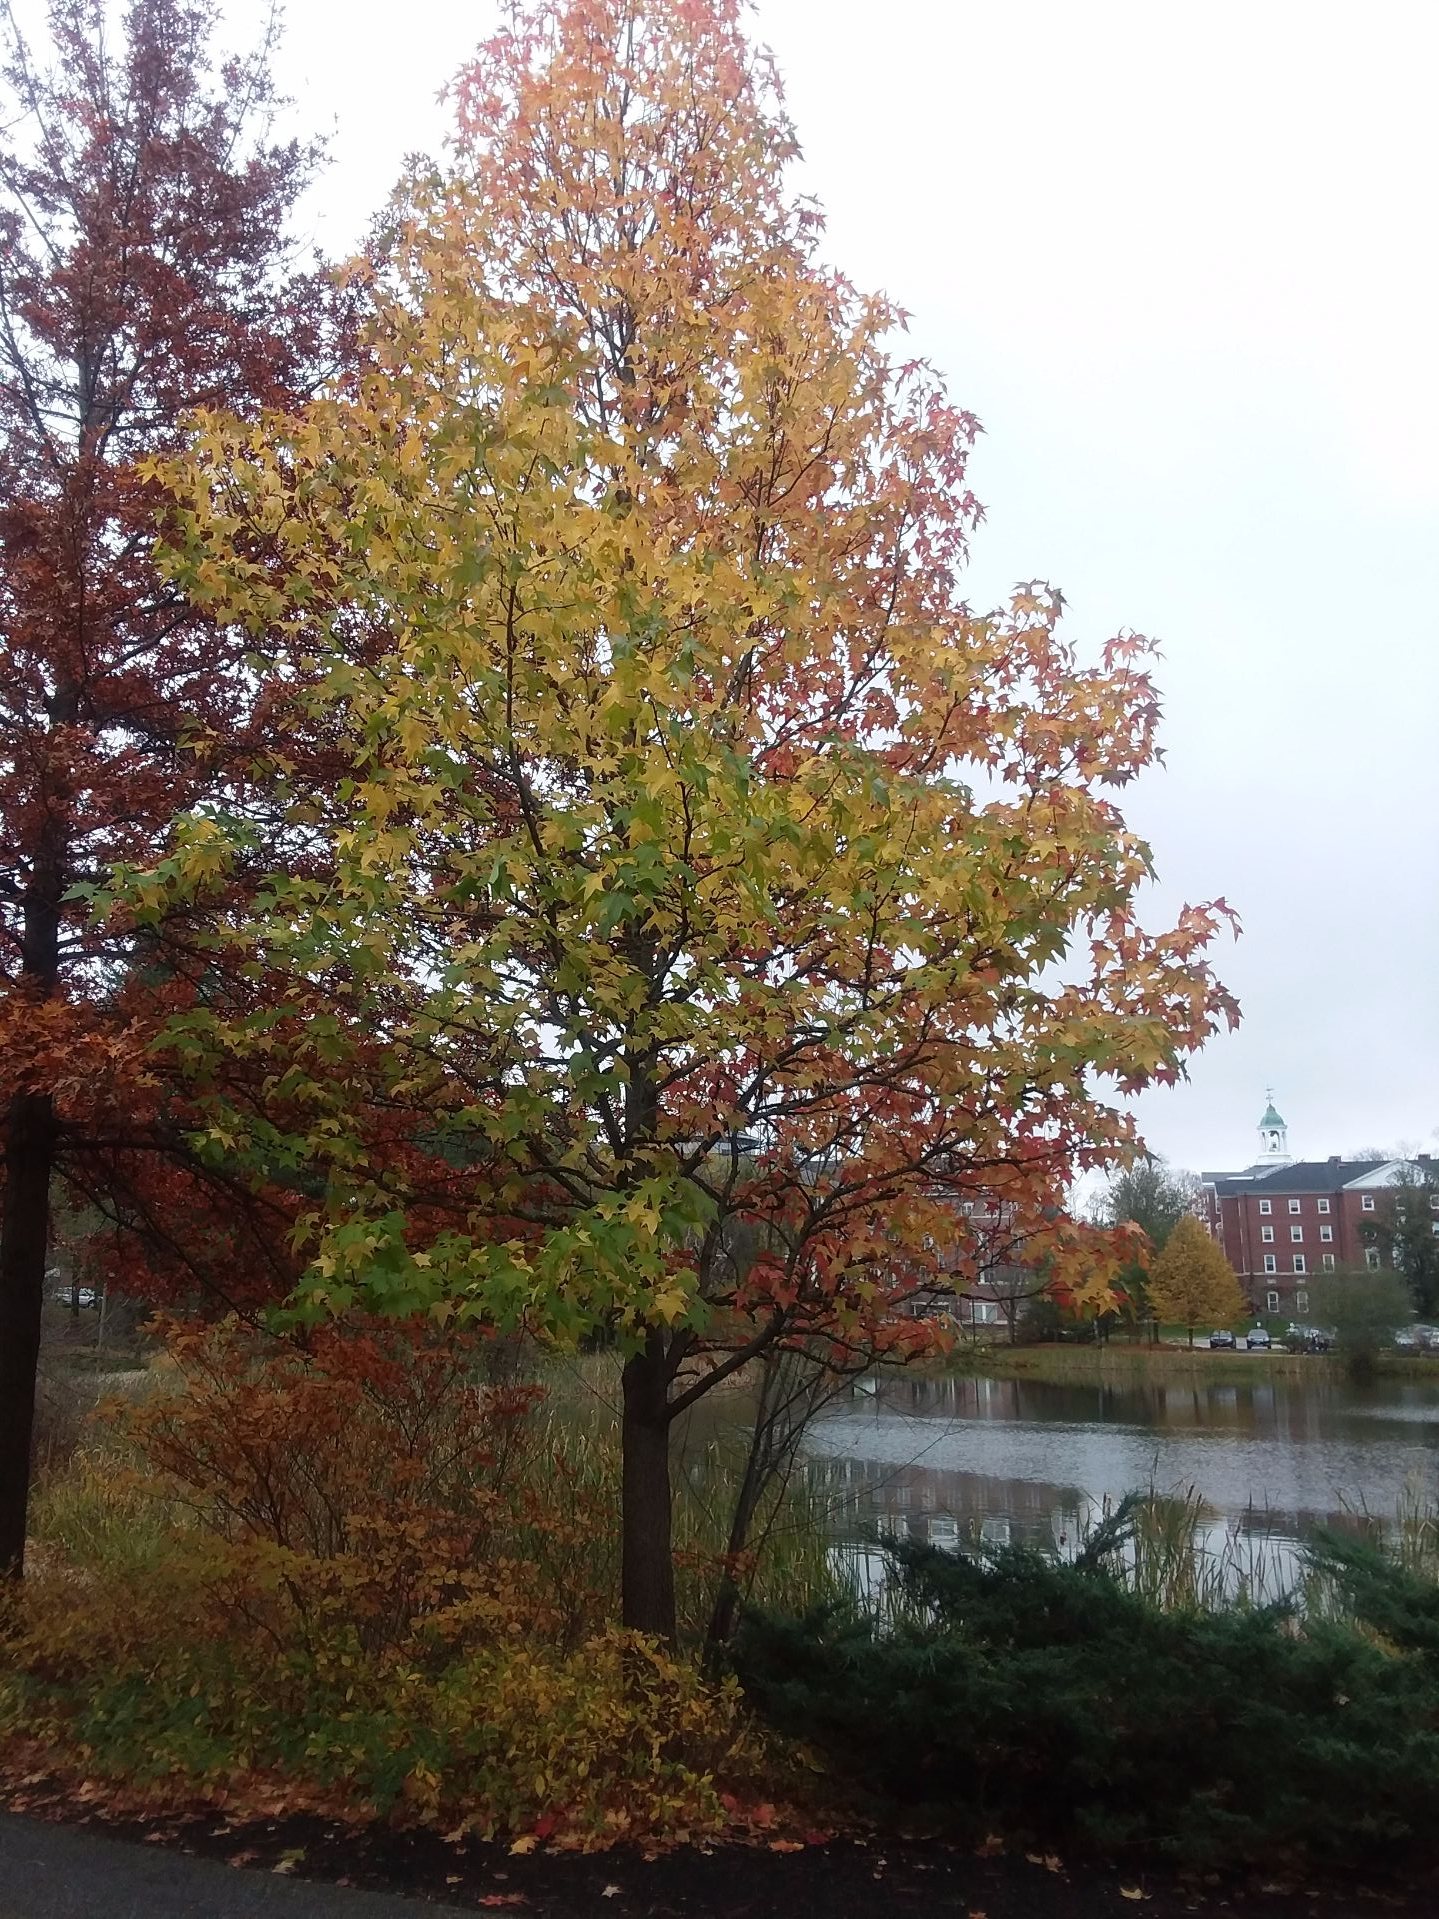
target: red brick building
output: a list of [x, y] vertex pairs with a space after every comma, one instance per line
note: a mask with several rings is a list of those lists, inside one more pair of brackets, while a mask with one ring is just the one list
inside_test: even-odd
[[1218, 1240], [1257, 1312], [1304, 1314], [1308, 1309], [1307, 1281], [1314, 1275], [1339, 1268], [1390, 1266], [1388, 1249], [1368, 1244], [1365, 1231], [1382, 1214], [1385, 1191], [1404, 1178], [1431, 1174], [1429, 1155], [1412, 1160], [1348, 1160], [1336, 1155], [1322, 1161], [1293, 1161], [1287, 1153], [1287, 1128], [1271, 1101], [1260, 1123], [1261, 1153], [1257, 1162], [1240, 1173], [1202, 1173], [1202, 1214], [1212, 1235]]

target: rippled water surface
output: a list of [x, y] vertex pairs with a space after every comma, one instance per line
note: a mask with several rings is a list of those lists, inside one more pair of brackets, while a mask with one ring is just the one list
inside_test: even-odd
[[813, 1475], [831, 1497], [837, 1532], [855, 1538], [887, 1529], [951, 1544], [960, 1535], [1064, 1544], [1103, 1504], [1137, 1488], [1199, 1492], [1218, 1532], [1253, 1532], [1285, 1550], [1315, 1525], [1361, 1511], [1390, 1520], [1406, 1500], [1439, 1500], [1439, 1383], [1387, 1379], [1370, 1388], [1352, 1387], [1317, 1365], [1312, 1378], [1217, 1384], [1196, 1379], [1084, 1386], [1023, 1380], [897, 1378], [881, 1380], [872, 1396], [854, 1395], [816, 1423], [806, 1442]]

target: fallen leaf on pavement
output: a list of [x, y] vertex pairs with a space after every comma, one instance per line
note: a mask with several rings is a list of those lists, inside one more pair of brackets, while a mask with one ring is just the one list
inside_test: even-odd
[[532, 1852], [538, 1843], [536, 1837], [532, 1834], [526, 1834], [516, 1839], [511, 1845], [509, 1850], [512, 1855], [523, 1855]]

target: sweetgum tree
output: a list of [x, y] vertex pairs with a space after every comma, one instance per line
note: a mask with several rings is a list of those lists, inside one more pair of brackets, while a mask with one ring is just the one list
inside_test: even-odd
[[457, 86], [458, 127], [447, 171], [419, 182], [373, 299], [362, 375], [293, 417], [201, 422], [190, 459], [172, 468], [172, 579], [205, 618], [240, 627], [349, 760], [332, 798], [297, 794], [283, 833], [235, 805], [191, 813], [166, 860], [129, 884], [130, 908], [149, 924], [208, 905], [215, 966], [277, 983], [262, 1009], [198, 991], [172, 1042], [206, 1089], [208, 1150], [261, 1179], [280, 1161], [316, 1195], [301, 1223], [307, 1313], [365, 1307], [532, 1328], [560, 1339], [607, 1327], [623, 1345], [623, 1619], [638, 1629], [673, 1632], [668, 1436], [677, 1414], [748, 1362], [781, 1347], [844, 1355], [895, 1339], [895, 1298], [965, 1242], [964, 1196], [994, 1194], [1080, 1298], [1101, 1296], [1119, 1253], [1061, 1222], [1055, 1199], [1071, 1168], [1124, 1154], [1133, 1137], [1113, 1095], [1164, 1078], [1234, 1009], [1202, 958], [1223, 909], [1188, 908], [1170, 931], [1142, 932], [1134, 903], [1150, 862], [1108, 795], [1152, 761], [1158, 706], [1140, 639], [1118, 638], [1087, 666], [1058, 631], [1059, 595], [1033, 584], [993, 611], [968, 607], [960, 583], [976, 509], [965, 476], [975, 426], [928, 367], [895, 355], [902, 316], [821, 264], [818, 217], [783, 184], [795, 146], [770, 66], [742, 37], [737, 0], [542, 0], [516, 9]]
[[4, 1160], [3, 1227], [0, 1231], [0, 1568], [18, 1573], [23, 1558], [31, 1426], [51, 1195], [57, 1172], [82, 1176], [130, 1136], [155, 1087], [142, 1062], [152, 1024], [132, 989], [134, 951], [125, 935], [99, 932], [76, 892], [122, 861], [157, 855], [160, 829], [223, 775], [254, 713], [238, 643], [153, 569], [154, 485], [138, 475], [138, 459], [180, 446], [182, 416], [199, 404], [238, 411], [293, 402], [319, 343], [320, 290], [297, 271], [284, 237], [287, 214], [310, 172], [311, 154], [270, 138], [266, 51], [213, 68], [209, 53], [215, 9], [205, 0], [133, 0], [118, 22], [100, 0], [53, 0], [47, 48], [31, 49], [6, 6], [5, 131], [0, 140], [0, 1091]]

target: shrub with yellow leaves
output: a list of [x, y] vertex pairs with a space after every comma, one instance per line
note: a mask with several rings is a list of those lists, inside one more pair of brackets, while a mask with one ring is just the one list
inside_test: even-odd
[[110, 1409], [112, 1451], [83, 1454], [84, 1496], [93, 1506], [102, 1486], [125, 1513], [127, 1527], [76, 1525], [76, 1499], [57, 1502], [63, 1524], [24, 1588], [6, 1599], [0, 1735], [43, 1741], [57, 1766], [160, 1800], [315, 1807], [583, 1845], [715, 1830], [727, 1820], [717, 1777], [737, 1778], [755, 1759], [734, 1682], [714, 1686], [653, 1642], [605, 1623], [610, 1594], [596, 1588], [593, 1506], [574, 1496], [554, 1427], [535, 1421], [541, 1389], [484, 1384], [481, 1347], [393, 1326], [322, 1333], [304, 1352], [234, 1324], [167, 1327], [167, 1375], [151, 1397]]

